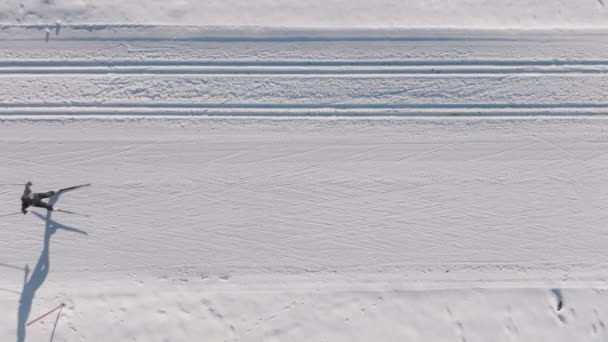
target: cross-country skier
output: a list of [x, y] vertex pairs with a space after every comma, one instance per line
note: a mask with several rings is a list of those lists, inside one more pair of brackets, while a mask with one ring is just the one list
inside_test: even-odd
[[38, 207], [40, 208], [44, 208], [50, 211], [56, 210], [53, 206], [41, 200], [50, 197], [54, 195], [56, 191], [49, 191], [45, 193], [33, 193], [30, 188], [33, 182], [28, 181], [25, 186], [24, 192], [21, 198], [22, 205], [21, 210], [24, 215], [29, 211], [25, 210], [30, 206]]

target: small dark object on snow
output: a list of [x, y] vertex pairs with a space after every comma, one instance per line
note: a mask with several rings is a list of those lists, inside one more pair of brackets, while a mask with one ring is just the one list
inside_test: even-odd
[[555, 297], [556, 301], [557, 301], [556, 305], [556, 309], [558, 312], [562, 309], [564, 304], [564, 300], [563, 295], [561, 289], [555, 288], [554, 287], [551, 291]]
[[54, 195], [56, 191], [50, 191], [43, 193], [33, 193], [30, 188], [33, 182], [28, 181], [25, 186], [25, 189], [21, 199], [22, 204], [21, 209], [22, 213], [24, 214], [28, 213], [26, 209], [30, 206], [38, 207], [40, 208], [44, 208], [50, 211], [54, 210], [53, 206], [41, 200], [50, 197]]

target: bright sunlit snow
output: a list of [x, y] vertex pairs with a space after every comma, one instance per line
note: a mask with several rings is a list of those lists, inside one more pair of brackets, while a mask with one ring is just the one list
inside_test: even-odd
[[[603, 341], [607, 336], [608, 216], [608, 136], [606, 11], [602, 1], [433, 1], [325, 2], [57, 1], [9, 1], [0, 5], [0, 288], [0, 341], [500, 341]], [[51, 205], [71, 213], [32, 208], [27, 215], [19, 213], [23, 184], [30, 180], [36, 193], [87, 183], [94, 185], [50, 198]]]

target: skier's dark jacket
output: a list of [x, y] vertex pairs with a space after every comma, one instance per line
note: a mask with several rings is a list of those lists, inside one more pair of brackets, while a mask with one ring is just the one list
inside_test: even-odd
[[33, 196], [32, 196], [30, 187], [32, 183], [28, 182], [25, 186], [25, 189], [23, 194], [21, 197], [21, 201], [22, 205], [21, 206], [21, 210], [25, 215], [27, 212], [27, 208], [33, 204]]

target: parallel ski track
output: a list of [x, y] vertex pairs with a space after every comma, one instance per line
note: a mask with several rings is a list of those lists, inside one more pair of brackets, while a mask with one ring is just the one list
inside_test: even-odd
[[38, 104], [26, 103], [18, 104], [0, 104], [0, 116], [46, 116], [50, 115], [91, 116], [199, 116], [278, 117], [312, 117], [316, 116], [325, 117], [370, 117], [393, 116], [397, 117], [438, 116], [554, 116], [558, 117], [583, 116], [603, 116], [608, 115], [608, 104], [501, 104], [463, 104], [439, 105], [435, 104], [397, 105], [392, 104], [380, 105], [323, 105], [273, 104], [239, 104], [229, 105], [213, 104], [159, 103], [155, 104], [145, 103], [103, 103], [89, 104], [81, 103], [73, 105], [57, 104]]
[[[81, 60], [0, 60], [0, 77], [57, 77], [63, 75], [81, 76], [102, 74], [123, 76], [136, 75], [154, 77], [189, 75], [229, 76], [276, 77], [284, 76], [317, 78], [330, 77], [407, 77], [411, 75], [417, 77], [548, 77], [567, 74], [571, 76], [590, 77], [604, 77], [608, 71], [608, 60], [597, 59], [571, 60], [548, 59], [544, 60], [379, 60], [147, 60]], [[120, 103], [100, 102], [30, 103], [0, 103], [0, 116], [27, 115], [35, 116], [50, 115], [183, 116], [354, 116], [543, 116], [608, 115], [608, 104], [572, 103], [522, 104], [498, 103], [438, 104], [430, 103], [406, 104], [301, 104], [277, 103], [257, 104], [239, 103], [229, 104], [207, 103], [144, 103], [136, 102]]]
[[42, 60], [0, 60], [0, 75], [14, 76], [19, 75], [54, 76], [63, 74], [82, 75], [114, 74], [127, 75], [273, 75], [299, 75], [313, 77], [344, 75], [381, 75], [387, 77], [391, 76], [424, 75], [460, 76], [549, 75], [578, 74], [587, 75], [603, 75], [608, 73], [608, 60], [144, 60], [70, 60], [66, 61]]
[[[565, 76], [582, 79], [608, 76], [608, 59], [594, 58], [556, 58], [538, 59], [521, 57], [514, 59], [340, 59], [127, 59], [15, 59], [0, 60], [0, 78], [52, 78], [64, 76], [79, 78], [86, 82], [87, 76], [106, 76], [116, 79], [134, 77], [153, 79], [195, 76], [206, 77], [247, 77], [268, 79], [284, 77], [314, 79], [345, 78], [373, 78], [380, 79], [415, 78], [518, 78], [547, 78]], [[416, 116], [600, 116], [608, 115], [608, 103], [553, 103], [549, 100], [545, 103], [508, 103], [508, 96], [503, 103], [483, 103], [483, 97], [476, 103], [434, 103], [432, 98], [424, 99], [424, 103], [375, 103], [347, 104], [330, 102], [302, 104], [285, 102], [255, 103], [218, 103], [214, 101], [186, 102], [166, 100], [166, 102], [143, 102], [139, 99], [119, 99], [115, 102], [93, 99], [89, 102], [60, 101], [20, 102], [0, 102], [0, 116], [47, 116], [52, 115], [93, 116], [105, 115], [116, 116], [274, 116], [278, 117], [289, 116], [337, 116], [341, 117]]]

